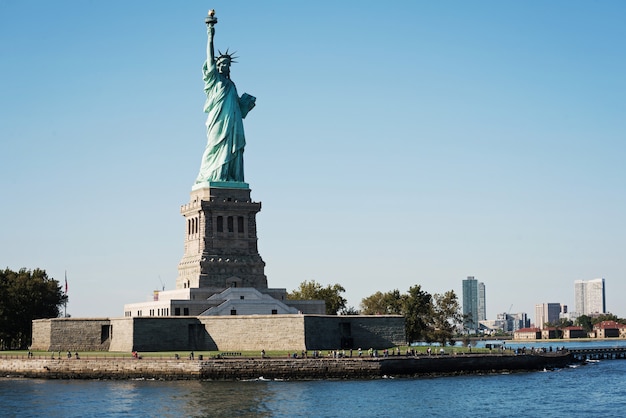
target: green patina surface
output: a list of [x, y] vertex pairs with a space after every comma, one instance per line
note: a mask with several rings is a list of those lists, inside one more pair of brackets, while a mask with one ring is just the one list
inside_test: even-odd
[[217, 188], [240, 189], [249, 189], [249, 184], [244, 182], [224, 181], [211, 181], [209, 182], [205, 182], [197, 183], [192, 187], [192, 191], [207, 187], [212, 188]]
[[236, 87], [230, 78], [230, 67], [234, 57], [227, 51], [216, 58], [214, 54], [214, 48], [213, 39], [215, 30], [214, 25], [217, 21], [207, 22], [208, 41], [207, 46], [207, 60], [204, 64], [203, 69], [204, 90], [206, 97], [204, 111], [207, 115], [206, 126], [207, 144], [203, 155], [199, 174], [195, 182], [196, 185], [205, 185], [210, 182], [232, 182], [239, 184], [244, 182], [244, 172], [243, 155], [246, 142], [244, 133], [243, 120], [247, 114], [255, 105], [256, 97], [246, 94], [239, 97]]

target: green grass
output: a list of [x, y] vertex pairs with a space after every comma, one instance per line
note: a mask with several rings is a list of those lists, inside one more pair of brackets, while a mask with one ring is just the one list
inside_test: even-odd
[[[224, 356], [224, 358], [261, 358], [261, 351], [194, 351], [194, 358], [198, 361], [200, 354], [205, 359], [213, 358], [222, 353], [234, 352], [241, 353], [241, 356]], [[138, 352], [142, 358], [159, 359], [175, 359], [176, 355], [181, 359], [188, 359], [190, 355], [190, 351], [166, 351], [162, 352]], [[79, 351], [80, 358], [132, 358], [132, 353], [126, 352], [88, 351], [85, 352]], [[266, 356], [272, 358], [286, 358], [295, 352], [300, 358], [301, 354], [301, 350], [279, 350], [277, 351], [266, 351]], [[428, 346], [421, 346], [415, 347], [399, 346], [401, 356], [406, 355], [407, 349], [415, 350], [416, 354], [421, 355], [426, 355]], [[29, 350], [15, 350], [13, 351], [0, 351], [0, 357], [27, 357]], [[449, 355], [454, 354], [470, 354], [470, 349], [466, 347], [444, 347], [444, 352]], [[471, 354], [496, 354], [501, 352], [497, 349], [491, 350], [484, 348], [471, 347]], [[32, 351], [34, 358], [52, 357], [53, 352], [39, 351]], [[433, 356], [439, 353], [441, 347], [433, 346], [431, 348]], [[321, 350], [320, 355], [324, 357], [329, 356], [332, 350]], [[369, 357], [368, 353], [369, 347], [361, 347], [363, 352], [363, 357]], [[60, 351], [60, 358], [67, 358], [67, 351]], [[396, 353], [396, 347], [391, 347], [388, 354], [392, 355]], [[352, 356], [358, 357], [358, 349], [353, 349]], [[379, 357], [383, 356], [383, 350], [378, 350]], [[57, 350], [54, 354], [55, 359], [59, 357], [59, 353]], [[308, 350], [308, 355], [312, 356], [312, 350]], [[349, 355], [349, 350], [345, 350], [346, 355]], [[73, 358], [76, 351], [72, 351]]]

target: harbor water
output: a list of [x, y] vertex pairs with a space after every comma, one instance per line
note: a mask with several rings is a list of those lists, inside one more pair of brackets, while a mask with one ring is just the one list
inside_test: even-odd
[[556, 416], [563, 417], [621, 417], [626, 415], [626, 360], [605, 360], [561, 369], [535, 372], [417, 378], [395, 378], [391, 376], [381, 379], [359, 380], [277, 381], [260, 378], [247, 381], [169, 381], [147, 380], [55, 380], [0, 378], [0, 416], [7, 417], [212, 417], [235, 416], [288, 417], [392, 417], [396, 416], [473, 417], [506, 417], [513, 416], [536, 417]]

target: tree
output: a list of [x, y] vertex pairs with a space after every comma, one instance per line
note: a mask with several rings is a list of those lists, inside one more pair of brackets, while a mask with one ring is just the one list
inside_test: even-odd
[[405, 327], [407, 342], [411, 343], [424, 340], [428, 342], [437, 341], [442, 343], [451, 342], [458, 328], [463, 323], [463, 318], [457, 296], [454, 291], [449, 291], [443, 294], [436, 294], [432, 296], [418, 285], [410, 287], [407, 294], [402, 294], [397, 290], [384, 293], [379, 291], [361, 301], [361, 310], [363, 314], [397, 314], [405, 316]]
[[313, 280], [309, 281], [305, 281], [300, 284], [299, 288], [287, 294], [287, 299], [298, 300], [324, 300], [326, 304], [326, 315], [337, 315], [338, 312], [345, 309], [346, 307], [347, 300], [340, 295], [346, 291], [340, 284], [328, 285], [325, 287]]
[[570, 320], [565, 318], [560, 318], [557, 320], [552, 322], [548, 322], [544, 323], [544, 327], [547, 328], [555, 328], [560, 329], [568, 327], [573, 325], [573, 321]]
[[463, 314], [462, 318], [463, 326], [464, 333], [468, 333], [466, 334], [469, 335], [470, 331], [477, 329], [476, 328], [472, 313], [470, 312], [465, 313], [467, 314]]
[[397, 289], [392, 291], [384, 293], [378, 291], [372, 295], [361, 300], [361, 312], [366, 315], [391, 315], [395, 314], [400, 315], [404, 314], [403, 309], [403, 296]]
[[31, 342], [32, 320], [46, 318], [54, 318], [60, 315], [61, 308], [67, 300], [67, 296], [63, 293], [60, 284], [56, 280], [49, 278], [44, 270], [36, 269], [32, 271], [24, 269], [15, 272], [7, 268], [0, 271], [0, 345], [4, 349], [11, 349], [26, 348]]
[[593, 327], [592, 318], [586, 315], [582, 315], [575, 319], [575, 324], [582, 327], [584, 331], [588, 333], [588, 332], [592, 331]]
[[449, 291], [442, 294], [437, 294], [433, 295], [433, 321], [432, 340], [440, 342], [444, 347], [448, 341], [452, 343], [456, 330], [461, 324], [463, 318], [457, 296], [454, 291]]
[[341, 310], [341, 314], [344, 315], [359, 315], [361, 314], [359, 310], [351, 306], [350, 306]]
[[428, 292], [422, 290], [420, 285], [416, 285], [409, 288], [408, 293], [403, 300], [403, 313], [405, 317], [406, 338], [409, 343], [428, 338], [430, 332], [432, 327], [432, 317], [433, 312], [432, 297]]
[[558, 320], [551, 322], [546, 322], [544, 325], [545, 328], [554, 328], [555, 330], [555, 338], [563, 338], [563, 329], [569, 327], [573, 325], [573, 321], [570, 320], [565, 318], [559, 318]]
[[616, 315], [608, 313], [604, 313], [606, 314], [601, 314], [591, 320], [593, 325], [606, 321], [612, 321], [619, 322], [620, 320]]
[[428, 337], [432, 321], [432, 310], [431, 295], [422, 290], [420, 285], [416, 285], [409, 288], [408, 294], [401, 294], [398, 289], [383, 293], [379, 291], [361, 300], [361, 313], [369, 315], [383, 314], [390, 315], [403, 315], [405, 318], [405, 329], [407, 341], [410, 342], [418, 341]]

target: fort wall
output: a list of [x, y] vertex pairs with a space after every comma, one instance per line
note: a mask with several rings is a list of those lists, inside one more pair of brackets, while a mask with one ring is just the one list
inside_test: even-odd
[[30, 349], [40, 351], [112, 351], [119, 352], [142, 351], [228, 351], [325, 350], [356, 347], [382, 349], [404, 344], [404, 318], [400, 316], [360, 316], [296, 315], [254, 315], [175, 317], [145, 317], [103, 318], [58, 318], [33, 321], [33, 343]]
[[31, 350], [58, 351], [108, 351], [110, 344], [111, 321], [107, 318], [88, 318], [84, 319], [60, 318], [49, 319], [33, 320], [33, 325]]

